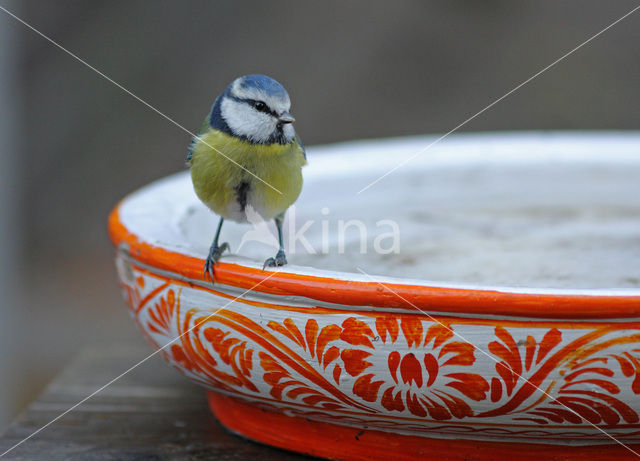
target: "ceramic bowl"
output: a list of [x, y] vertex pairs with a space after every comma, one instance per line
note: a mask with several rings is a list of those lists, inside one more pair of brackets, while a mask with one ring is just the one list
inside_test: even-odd
[[[426, 137], [361, 142], [309, 149], [303, 194], [288, 215], [289, 266], [262, 270], [262, 260], [274, 254], [266, 223], [225, 224], [223, 235], [235, 253], [225, 255], [215, 268], [215, 285], [204, 278], [203, 263], [217, 220], [195, 197], [187, 171], [156, 182], [126, 197], [110, 215], [109, 224], [122, 290], [132, 315], [144, 337], [179, 371], [208, 390], [210, 407], [219, 420], [232, 431], [261, 442], [317, 456], [349, 460], [378, 458], [411, 459], [421, 455], [434, 459], [622, 459], [640, 450], [640, 137], [632, 133], [515, 133], [452, 136], [421, 153], [436, 138]], [[402, 162], [407, 163], [367, 188], [374, 181]]]

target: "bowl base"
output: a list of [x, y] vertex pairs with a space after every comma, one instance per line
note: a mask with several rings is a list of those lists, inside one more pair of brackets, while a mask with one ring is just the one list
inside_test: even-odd
[[[620, 445], [575, 446], [481, 441], [458, 439], [442, 439], [396, 434], [374, 430], [356, 428], [291, 416], [263, 409], [239, 399], [209, 391], [208, 398], [210, 408], [221, 424], [231, 431], [258, 442], [312, 456], [346, 461], [383, 460], [412, 460], [416, 459], [446, 461], [484, 461], [516, 458], [522, 461], [548, 459], [559, 461], [609, 460], [638, 459], [631, 451]], [[628, 445], [634, 451], [640, 451], [640, 445]]]

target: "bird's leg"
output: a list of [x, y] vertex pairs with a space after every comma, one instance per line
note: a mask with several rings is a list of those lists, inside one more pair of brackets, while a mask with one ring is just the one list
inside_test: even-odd
[[272, 267], [287, 265], [287, 261], [283, 246], [283, 239], [282, 226], [284, 218], [284, 214], [280, 214], [274, 219], [278, 232], [279, 250], [274, 258], [268, 258], [265, 262], [263, 266], [263, 271], [267, 266]]
[[214, 281], [214, 277], [213, 270], [215, 263], [219, 260], [222, 255], [224, 251], [229, 249], [229, 245], [225, 242], [218, 246], [218, 242], [224, 218], [221, 217], [219, 222], [215, 236], [212, 244], [210, 248], [208, 256], [206, 260], [204, 269], [205, 273], [205, 278], [208, 274], [210, 277], [212, 282]]

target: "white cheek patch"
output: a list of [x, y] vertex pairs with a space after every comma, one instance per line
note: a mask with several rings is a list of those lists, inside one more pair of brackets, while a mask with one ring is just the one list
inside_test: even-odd
[[263, 113], [256, 110], [252, 107], [245, 103], [239, 102], [229, 98], [224, 98], [221, 104], [221, 114], [230, 128], [232, 132], [238, 135], [247, 137], [251, 142], [262, 143], [267, 141], [276, 128], [277, 120], [269, 114]]

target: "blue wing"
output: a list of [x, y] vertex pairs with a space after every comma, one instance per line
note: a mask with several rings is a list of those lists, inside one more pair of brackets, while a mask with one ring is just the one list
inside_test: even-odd
[[303, 155], [305, 160], [307, 160], [306, 151], [306, 150], [299, 136], [296, 133], [296, 140], [300, 147], [301, 147]]
[[[204, 134], [209, 127], [210, 123], [210, 113], [205, 119], [202, 124], [198, 133], [198, 136]], [[187, 162], [190, 162], [193, 154], [193, 149], [197, 141], [198, 140], [194, 138], [191, 143], [189, 147], [186, 159]]]

